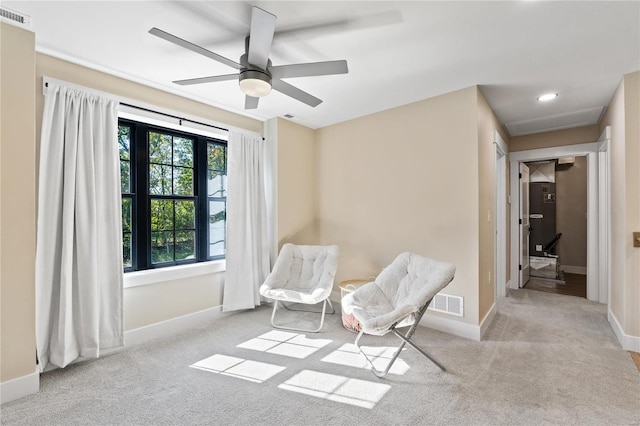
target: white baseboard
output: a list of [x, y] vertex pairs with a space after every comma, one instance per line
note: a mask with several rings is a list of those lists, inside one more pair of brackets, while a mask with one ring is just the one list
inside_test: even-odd
[[640, 336], [633, 336], [625, 334], [620, 324], [614, 314], [608, 309], [608, 320], [615, 334], [623, 349], [630, 351], [636, 352], [640, 353]]
[[425, 326], [436, 330], [477, 341], [480, 341], [481, 337], [481, 331], [480, 326], [468, 324], [457, 320], [447, 318], [440, 315], [432, 314], [428, 311], [423, 317], [420, 323], [421, 326]]
[[560, 267], [561, 271], [569, 273], [585, 275], [587, 274], [587, 269], [586, 267], [578, 266], [565, 265], [561, 265]]
[[491, 324], [494, 318], [497, 311], [496, 304], [494, 303], [483, 319], [480, 324], [480, 339], [478, 340], [481, 340]]
[[515, 290], [519, 289], [519, 277], [516, 277], [509, 280], [509, 289], [515, 289]]
[[125, 347], [135, 345], [149, 341], [156, 338], [184, 331], [196, 327], [200, 326], [204, 323], [221, 318], [230, 314], [222, 312], [222, 305], [210, 308], [157, 323], [131, 330], [125, 332]]
[[37, 369], [34, 373], [11, 380], [0, 383], [0, 404], [2, 404], [13, 401], [31, 394], [36, 394], [39, 390], [39, 373]]

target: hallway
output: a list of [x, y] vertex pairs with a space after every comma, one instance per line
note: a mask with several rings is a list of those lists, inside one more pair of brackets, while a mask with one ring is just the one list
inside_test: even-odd
[[586, 298], [586, 275], [570, 273], [564, 273], [565, 284], [560, 283], [553, 280], [544, 279], [532, 277], [524, 287], [526, 289], [558, 294], [574, 296]]

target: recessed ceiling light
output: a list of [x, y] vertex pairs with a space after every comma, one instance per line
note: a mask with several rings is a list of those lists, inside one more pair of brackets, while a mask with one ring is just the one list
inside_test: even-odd
[[555, 99], [557, 96], [558, 98], [558, 93], [548, 93], [542, 95], [537, 98], [538, 101], [549, 101]]

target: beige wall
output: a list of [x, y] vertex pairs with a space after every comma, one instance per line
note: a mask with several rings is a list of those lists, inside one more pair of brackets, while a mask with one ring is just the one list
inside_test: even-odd
[[[478, 200], [479, 212], [479, 303], [479, 316], [478, 321], [482, 321], [493, 305], [495, 300], [495, 279], [496, 275], [495, 266], [495, 207], [496, 203], [495, 182], [496, 151], [494, 146], [495, 132], [498, 131], [506, 144], [510, 142], [503, 130], [498, 119], [481, 91], [477, 88], [478, 163], [478, 180], [479, 196]], [[507, 281], [509, 275], [508, 260], [505, 265]], [[509, 216], [505, 211], [505, 219], [507, 223]], [[509, 194], [507, 185], [505, 189], [505, 194]], [[505, 183], [508, 185], [508, 178]]]
[[[36, 54], [35, 96], [36, 100], [36, 127], [38, 131], [38, 142], [42, 118], [44, 99], [42, 92], [42, 77], [46, 76], [142, 102], [194, 116], [262, 133], [262, 122], [235, 114], [210, 106], [80, 66], [42, 54]], [[135, 287], [124, 288], [125, 331], [127, 331], [220, 305], [223, 278], [223, 273], [213, 276], [199, 276]]]
[[316, 214], [316, 154], [315, 131], [284, 119], [277, 118], [277, 148], [278, 214], [278, 249], [286, 242], [297, 244], [313, 244], [318, 240]]
[[510, 140], [509, 150], [512, 152], [562, 146], [567, 145], [596, 142], [601, 132], [598, 125], [587, 126], [542, 133], [532, 135], [518, 136], [512, 137]]
[[626, 233], [624, 237], [627, 265], [625, 265], [625, 292], [628, 297], [625, 300], [624, 330], [628, 335], [640, 337], [640, 248], [633, 247], [632, 232], [640, 232], [640, 72], [624, 75], [625, 99], [625, 134], [626, 206]]
[[35, 71], [35, 34], [0, 22], [0, 129], [0, 293], [1, 297], [0, 330], [0, 383], [29, 375], [35, 372], [35, 224], [36, 183], [35, 178], [35, 93], [34, 89]]
[[124, 317], [126, 331], [132, 330], [210, 308], [222, 305], [222, 296], [224, 280], [224, 272], [196, 276], [186, 279], [174, 280], [127, 288], [125, 290]]
[[472, 87], [317, 130], [318, 155], [317, 162], [318, 199], [317, 207], [321, 244], [338, 244], [342, 249], [336, 284], [347, 279], [375, 276], [401, 252], [409, 251], [455, 264], [457, 268], [456, 276], [445, 292], [464, 297], [466, 323], [478, 324], [479, 223], [478, 212], [479, 187], [477, 105], [477, 88]]
[[556, 232], [563, 234], [558, 245], [558, 251], [561, 266], [587, 267], [587, 156], [575, 158], [575, 162], [572, 166], [562, 165], [556, 166]]
[[611, 224], [612, 229], [611, 242], [611, 262], [610, 309], [622, 328], [624, 333], [631, 336], [640, 337], [640, 263], [640, 248], [634, 248], [632, 244], [632, 232], [640, 230], [640, 174], [638, 167], [640, 160], [640, 71], [632, 74], [625, 75], [613, 98], [601, 123], [601, 130], [607, 125], [611, 126]]

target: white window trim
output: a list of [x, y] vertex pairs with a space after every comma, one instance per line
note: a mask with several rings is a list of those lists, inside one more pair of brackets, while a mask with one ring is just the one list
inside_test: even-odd
[[191, 264], [174, 266], [169, 267], [136, 271], [124, 273], [124, 288], [129, 288], [180, 279], [216, 273], [225, 272], [226, 268], [226, 261], [225, 259], [211, 261], [201, 262]]

